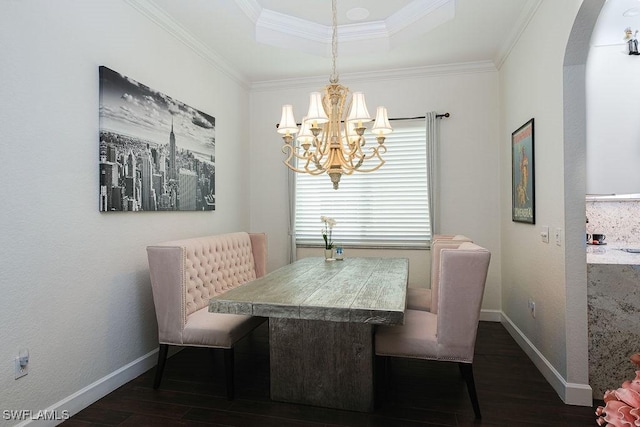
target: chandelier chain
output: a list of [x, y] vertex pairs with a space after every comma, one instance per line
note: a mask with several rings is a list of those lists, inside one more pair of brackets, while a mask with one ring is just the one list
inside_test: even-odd
[[332, 73], [330, 79], [330, 83], [338, 83], [338, 75], [336, 69], [337, 47], [337, 0], [332, 0]]

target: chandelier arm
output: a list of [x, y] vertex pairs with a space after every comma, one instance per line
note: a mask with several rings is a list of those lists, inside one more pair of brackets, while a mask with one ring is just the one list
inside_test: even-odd
[[[364, 146], [364, 137], [363, 136], [359, 136], [357, 140], [353, 143], [348, 143], [343, 145], [343, 151], [347, 157], [353, 157], [358, 156], [358, 153], [362, 153], [362, 151], [361, 147]], [[363, 143], [359, 143], [362, 141]]]
[[304, 169], [298, 168], [292, 165], [285, 160], [285, 161], [282, 162], [290, 169], [295, 172], [300, 173], [307, 173], [311, 175], [320, 175], [326, 172], [325, 170], [316, 169], [312, 169], [308, 168], [308, 161]]
[[365, 154], [362, 160], [363, 162], [376, 158], [378, 159], [379, 163], [375, 166], [371, 168], [364, 168], [358, 167], [356, 170], [360, 172], [366, 173], [375, 171], [381, 167], [386, 161], [382, 157], [381, 155], [386, 153], [386, 146], [380, 146], [378, 147], [373, 147], [369, 150], [372, 152], [368, 155]]
[[[322, 174], [326, 170], [314, 168], [310, 168], [309, 165], [312, 161], [310, 155], [306, 156], [302, 154], [297, 153], [296, 147], [289, 144], [285, 144], [282, 148], [283, 153], [287, 154], [287, 158], [282, 162], [288, 167], [292, 170], [296, 172], [303, 173], [309, 173], [313, 175], [317, 175]], [[304, 168], [294, 167], [291, 162], [295, 158], [304, 161]]]
[[316, 164], [322, 163], [323, 159], [327, 154], [329, 150], [329, 145], [325, 138], [326, 132], [323, 132], [322, 138], [315, 137], [314, 141], [316, 149], [313, 154], [313, 159]]
[[380, 158], [380, 163], [379, 163], [374, 167], [368, 169], [364, 169], [360, 168], [354, 170], [362, 173], [366, 173], [373, 172], [377, 170], [386, 162], [384, 159]]

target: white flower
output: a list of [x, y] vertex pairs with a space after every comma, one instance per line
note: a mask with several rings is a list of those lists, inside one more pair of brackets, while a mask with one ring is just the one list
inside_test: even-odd
[[320, 219], [325, 225], [321, 232], [323, 239], [325, 243], [325, 249], [329, 249], [333, 248], [332, 234], [332, 230], [336, 223], [335, 219], [325, 216], [321, 216]]
[[325, 223], [329, 228], [333, 228], [337, 223], [335, 219], [325, 216], [321, 216], [321, 221]]

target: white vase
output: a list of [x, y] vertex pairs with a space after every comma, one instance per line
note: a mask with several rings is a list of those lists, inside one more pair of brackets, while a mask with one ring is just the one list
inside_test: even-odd
[[324, 252], [325, 260], [328, 261], [332, 261], [334, 260], [333, 255], [333, 249], [325, 249]]

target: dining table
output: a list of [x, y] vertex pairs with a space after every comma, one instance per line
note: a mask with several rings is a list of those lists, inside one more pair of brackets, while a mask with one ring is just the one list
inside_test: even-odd
[[329, 262], [320, 256], [301, 259], [272, 271], [264, 276], [227, 291], [209, 300], [209, 311], [214, 312], [269, 317], [270, 375], [270, 396], [272, 400], [365, 412], [373, 411], [375, 396], [374, 334], [376, 325], [403, 325], [408, 281], [408, 258], [353, 257]]

